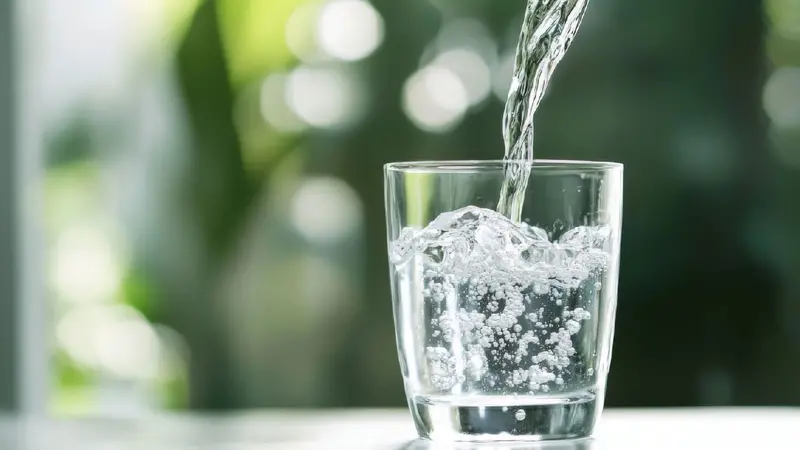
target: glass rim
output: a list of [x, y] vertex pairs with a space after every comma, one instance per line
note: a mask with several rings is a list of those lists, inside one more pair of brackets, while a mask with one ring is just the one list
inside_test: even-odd
[[385, 172], [447, 173], [452, 172], [456, 173], [477, 172], [492, 170], [501, 170], [510, 165], [527, 166], [534, 172], [542, 171], [546, 172], [555, 171], [561, 173], [590, 173], [614, 171], [625, 169], [622, 163], [600, 161], [536, 159], [532, 161], [516, 160], [438, 160], [395, 162], [384, 164]]

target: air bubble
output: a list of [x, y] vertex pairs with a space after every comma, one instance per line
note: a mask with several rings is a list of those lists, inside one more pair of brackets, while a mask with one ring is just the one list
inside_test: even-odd
[[549, 288], [547, 284], [541, 283], [535, 283], [533, 287], [533, 292], [537, 295], [544, 295], [548, 293], [549, 292]]
[[580, 331], [581, 327], [579, 323], [577, 321], [573, 320], [568, 320], [565, 324], [565, 326], [568, 332], [572, 335], [576, 334]]

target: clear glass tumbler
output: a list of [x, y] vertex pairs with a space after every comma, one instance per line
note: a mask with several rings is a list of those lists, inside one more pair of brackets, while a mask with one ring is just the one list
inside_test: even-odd
[[[621, 226], [623, 166], [615, 163], [539, 160], [534, 162], [470, 161], [397, 163], [385, 165], [385, 189], [393, 301], [398, 350], [409, 404], [420, 437], [452, 441], [508, 441], [580, 438], [591, 435], [601, 411], [611, 356], [617, 291]], [[509, 172], [529, 174], [520, 221], [512, 221], [496, 212], [508, 164], [522, 165]]]

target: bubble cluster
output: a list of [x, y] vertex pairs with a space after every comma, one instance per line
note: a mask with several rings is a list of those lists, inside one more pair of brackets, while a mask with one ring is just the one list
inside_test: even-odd
[[428, 347], [426, 354], [430, 369], [430, 379], [432, 384], [437, 388], [443, 391], [450, 389], [462, 380], [463, 375], [456, 374], [456, 360], [445, 347]]
[[[535, 394], [564, 389], [579, 371], [575, 367], [576, 354], [592, 351], [577, 345], [597, 306], [586, 293], [598, 292], [609, 261], [609, 227], [578, 227], [568, 230], [553, 242], [545, 230], [522, 223], [518, 224], [491, 210], [469, 207], [440, 215], [424, 230], [405, 229], [390, 248], [391, 261], [398, 270], [410, 263], [422, 268], [422, 296], [430, 322], [424, 366], [431, 387], [440, 393], [477, 391], [507, 394]], [[584, 367], [581, 373], [590, 373]]]

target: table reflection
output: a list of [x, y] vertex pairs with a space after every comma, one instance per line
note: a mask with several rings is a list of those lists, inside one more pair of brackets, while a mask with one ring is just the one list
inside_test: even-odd
[[596, 450], [594, 444], [594, 439], [580, 439], [576, 440], [538, 442], [518, 443], [507, 442], [477, 443], [449, 443], [435, 442], [423, 440], [417, 440], [410, 443], [400, 450]]

